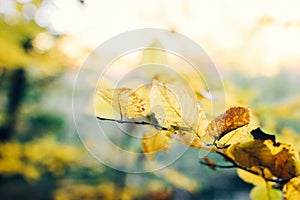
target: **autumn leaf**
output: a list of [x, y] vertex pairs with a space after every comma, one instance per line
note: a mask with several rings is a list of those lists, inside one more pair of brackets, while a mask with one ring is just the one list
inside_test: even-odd
[[243, 127], [239, 128], [228, 133], [218, 140], [216, 142], [217, 145], [221, 147], [229, 146], [230, 145], [234, 144], [247, 142], [251, 140], [252, 140], [251, 134], [250, 133], [248, 125]]
[[254, 170], [258, 173], [262, 173], [261, 172], [260, 168], [269, 167], [274, 165], [275, 163], [274, 157], [271, 152], [269, 148], [262, 142], [264, 141], [256, 140], [230, 146], [228, 150], [226, 152], [227, 155], [232, 158], [235, 162], [244, 167], [249, 169], [253, 167], [257, 167], [258, 168]]
[[282, 194], [280, 190], [276, 189], [275, 189], [268, 183], [264, 183], [266, 184], [257, 185], [253, 188], [252, 189], [250, 193], [250, 196], [252, 200], [281, 200], [282, 198]]
[[[258, 185], [265, 184], [265, 180], [262, 176], [253, 174], [253, 173], [248, 172], [242, 169], [239, 169], [238, 167], [237, 172], [240, 178], [246, 182], [254, 185]], [[267, 169], [264, 169], [264, 172], [263, 172], [266, 177], [268, 177], [272, 176], [271, 172]]]
[[296, 178], [292, 178], [288, 183], [284, 185], [283, 189], [284, 199], [287, 200], [299, 200], [300, 198], [300, 178], [298, 177], [294, 177]]
[[299, 156], [298, 152], [291, 148], [291, 146], [286, 144], [280, 143], [275, 143], [275, 144], [269, 140], [268, 140], [263, 143], [270, 149], [270, 150], [273, 155], [274, 159], [274, 165], [269, 167], [271, 168], [270, 169], [275, 176], [286, 180], [291, 178], [297, 176], [300, 170]]
[[122, 120], [123, 117], [134, 118], [141, 116], [145, 116], [148, 114], [149, 110], [149, 106], [137, 93], [132, 90], [128, 88], [119, 88], [115, 89], [101, 89], [97, 91], [97, 94], [102, 97], [103, 100], [109, 104], [120, 114]]
[[185, 90], [176, 88], [169, 85], [167, 85], [156, 80], [152, 80], [152, 85], [150, 97], [151, 112], [153, 112], [159, 124], [167, 128], [171, 131], [176, 131], [185, 132], [185, 134], [192, 134], [200, 137], [205, 135], [204, 129], [207, 125], [207, 119], [204, 111], [200, 106], [197, 101], [188, 94]]
[[151, 85], [150, 102], [151, 108], [151, 112], [154, 113], [155, 117], [160, 125], [167, 128], [172, 129], [172, 127], [180, 127], [181, 121], [182, 121], [181, 112], [181, 106], [179, 100], [174, 92], [165, 84], [161, 83], [157, 80], [153, 80]]
[[142, 143], [143, 152], [150, 158], [152, 159], [157, 152], [162, 151], [168, 151], [170, 147], [171, 139], [170, 132], [168, 131], [161, 130], [153, 133], [145, 133], [143, 134]]
[[249, 109], [244, 107], [231, 107], [224, 113], [218, 116], [209, 123], [206, 129], [206, 132], [211, 136], [218, 140], [220, 139], [228, 133], [239, 128], [248, 124], [249, 124], [250, 120], [250, 116]]
[[289, 145], [277, 143], [273, 143], [273, 141], [269, 140], [255, 140], [244, 143], [230, 146], [226, 153], [229, 157], [233, 159], [236, 163], [245, 168], [250, 169], [258, 173], [266, 178], [266, 174], [262, 174], [264, 169], [267, 169], [271, 172], [272, 176], [285, 180], [289, 179], [296, 176], [299, 171], [299, 156], [297, 152], [291, 149]]

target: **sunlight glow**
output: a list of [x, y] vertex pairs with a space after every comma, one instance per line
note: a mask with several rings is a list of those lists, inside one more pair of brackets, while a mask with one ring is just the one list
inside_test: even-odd
[[147, 0], [143, 1], [135, 0], [128, 2], [115, 0], [109, 1], [87, 0], [84, 5], [74, 0], [54, 0], [52, 1], [45, 1], [43, 6], [37, 11], [36, 20], [41, 25], [50, 28], [53, 32], [70, 34], [75, 35], [91, 49], [96, 47], [106, 40], [117, 34], [137, 28], [154, 27], [172, 29], [188, 36], [203, 46], [219, 67], [226, 68], [234, 67], [253, 75], [273, 75], [279, 72], [282, 67], [295, 67], [300, 60], [300, 23], [300, 14], [299, 10], [300, 2], [296, 0], [283, 1], [277, 0], [255, 1], [244, 1], [230, 0], [226, 1], [216, 0], [207, 1], [201, 0], [179, 0], [173, 1], [169, 0], [157, 1]]

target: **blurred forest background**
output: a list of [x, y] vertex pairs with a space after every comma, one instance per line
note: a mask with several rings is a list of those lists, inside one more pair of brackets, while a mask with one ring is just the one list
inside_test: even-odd
[[93, 49], [112, 36], [134, 28], [149, 27], [159, 27], [177, 31], [190, 37], [203, 47], [218, 67], [224, 80], [226, 96], [226, 106], [245, 105], [250, 107], [261, 127], [268, 132], [277, 134], [281, 141], [291, 144], [300, 152], [300, 18], [298, 1], [231, 1], [227, 4], [223, 1], [190, 1], [186, 0], [174, 1], [129, 1], [63, 0], [0, 0], [0, 199], [55, 199], [59, 200], [74, 199], [247, 199], [251, 186], [239, 179], [234, 169], [213, 171], [199, 163], [198, 152], [194, 149], [190, 149], [164, 173], [128, 174], [107, 167], [98, 162], [85, 150], [76, 133], [72, 116], [72, 89], [77, 71]]

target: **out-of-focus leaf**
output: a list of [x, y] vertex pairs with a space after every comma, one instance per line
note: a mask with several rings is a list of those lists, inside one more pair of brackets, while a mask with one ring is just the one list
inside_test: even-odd
[[[40, 78], [51, 75], [61, 72], [63, 63], [62, 54], [60, 49], [56, 42], [57, 40], [52, 36], [45, 30], [40, 27], [32, 21], [22, 21], [21, 23], [14, 25], [8, 25], [0, 17], [0, 30], [1, 28], [0, 37], [0, 71], [2, 67], [3, 68], [10, 69], [23, 68], [31, 72], [35, 75], [41, 76]], [[49, 44], [49, 36], [54, 40], [51, 42], [51, 46], [46, 50], [41, 51], [35, 44], [41, 46], [46, 43]], [[39, 37], [43, 34], [48, 34], [48, 38]]]
[[189, 178], [186, 176], [171, 168], [167, 168], [162, 172], [161, 172], [164, 177], [167, 181], [171, 183], [177, 187], [184, 189], [190, 192], [195, 192], [198, 187], [198, 185], [193, 179]]
[[149, 158], [153, 158], [155, 154], [156, 153], [160, 151], [168, 151], [170, 146], [171, 140], [170, 132], [162, 130], [158, 131], [154, 132], [156, 133], [144, 133], [142, 140], [142, 147], [144, 152]]
[[276, 189], [272, 188], [272, 186], [268, 184], [260, 184], [262, 185], [258, 185], [251, 189], [250, 196], [252, 200], [280, 200], [282, 199], [282, 195], [281, 191]]
[[141, 65], [148, 64], [154, 64], [165, 65], [168, 63], [167, 58], [167, 54], [158, 40], [156, 40], [148, 47], [150, 48], [145, 49], [143, 52], [141, 63]]

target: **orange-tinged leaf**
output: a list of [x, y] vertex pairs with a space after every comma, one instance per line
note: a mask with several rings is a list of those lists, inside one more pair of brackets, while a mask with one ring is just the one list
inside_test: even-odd
[[289, 182], [285, 184], [283, 188], [284, 198], [286, 200], [299, 200], [300, 198], [300, 178], [298, 177], [294, 177], [296, 178], [292, 178]]
[[275, 162], [273, 166], [270, 166], [270, 169], [274, 175], [283, 179], [288, 179], [297, 176], [299, 172], [299, 156], [298, 152], [291, 148], [291, 146], [286, 144], [281, 143], [277, 143], [275, 144], [269, 140], [267, 140], [263, 143], [271, 150], [271, 152], [274, 156], [273, 155], [274, 159]]
[[155, 154], [156, 153], [160, 151], [168, 151], [170, 147], [171, 139], [170, 133], [169, 131], [159, 130], [161, 131], [157, 131], [154, 133], [144, 133], [142, 140], [142, 147], [144, 152], [149, 158], [153, 158]]
[[231, 107], [224, 113], [218, 116], [209, 123], [207, 127], [206, 132], [211, 136], [217, 139], [220, 139], [228, 133], [241, 127], [249, 124], [250, 120], [250, 116], [249, 109], [245, 107]]

